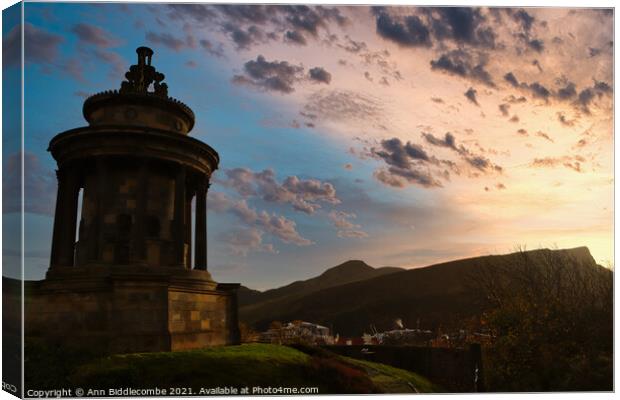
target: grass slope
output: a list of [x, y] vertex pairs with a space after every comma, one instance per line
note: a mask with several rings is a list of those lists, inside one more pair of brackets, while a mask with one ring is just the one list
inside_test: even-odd
[[425, 378], [413, 372], [378, 363], [362, 360], [346, 357], [341, 358], [352, 364], [365, 368], [374, 384], [381, 388], [383, 393], [405, 393], [409, 392], [422, 393], [429, 393], [442, 392], [442, 389], [437, 385], [433, 384]]
[[[128, 387], [135, 388], [160, 388], [181, 387], [192, 388], [193, 394], [198, 394], [201, 388], [228, 387], [290, 387], [319, 387], [319, 394], [405, 393], [430, 392], [441, 390], [419, 375], [380, 364], [346, 358], [321, 350], [320, 355], [310, 354], [285, 346], [261, 344], [244, 344], [246, 345], [208, 348], [181, 352], [151, 353], [140, 353], [108, 356], [63, 369], [66, 375], [57, 384], [68, 384], [78, 388], [103, 389]], [[52, 385], [52, 380], [47, 377], [45, 386]], [[33, 387], [41, 383], [31, 381], [28, 386]], [[39, 368], [35, 364], [26, 368]]]

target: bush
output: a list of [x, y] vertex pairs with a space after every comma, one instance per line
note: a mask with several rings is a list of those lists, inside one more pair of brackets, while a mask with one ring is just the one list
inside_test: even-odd
[[486, 378], [489, 389], [493, 391], [549, 391], [586, 390], [609, 391], [613, 388], [612, 358], [613, 350], [613, 272], [604, 268], [572, 257], [569, 253], [544, 250], [536, 252], [520, 252], [516, 262], [509, 265], [487, 265], [475, 279], [487, 309], [484, 318], [496, 339], [486, 351]]

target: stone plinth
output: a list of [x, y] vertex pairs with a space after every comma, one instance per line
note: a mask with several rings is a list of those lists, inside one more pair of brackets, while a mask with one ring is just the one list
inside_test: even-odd
[[237, 284], [218, 284], [212, 281], [207, 271], [127, 266], [90, 266], [86, 268], [59, 268], [48, 274], [46, 280], [40, 282], [25, 299], [26, 337], [39, 337], [52, 342], [72, 346], [93, 348], [109, 353], [185, 350], [216, 345], [238, 344], [239, 340], [237, 313]]

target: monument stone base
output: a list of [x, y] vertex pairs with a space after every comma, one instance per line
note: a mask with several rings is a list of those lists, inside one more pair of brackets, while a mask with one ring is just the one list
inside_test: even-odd
[[126, 265], [118, 266], [90, 265], [83, 267], [55, 268], [48, 272], [46, 279], [32, 286], [25, 297], [25, 335], [63, 345], [94, 348], [107, 353], [175, 351], [200, 348], [209, 346], [239, 344], [239, 333], [237, 311], [237, 289], [240, 284], [219, 284], [213, 281], [208, 271], [177, 268], [154, 268]]

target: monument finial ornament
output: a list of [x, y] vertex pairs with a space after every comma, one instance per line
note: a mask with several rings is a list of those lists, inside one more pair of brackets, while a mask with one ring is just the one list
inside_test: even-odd
[[[126, 80], [121, 83], [120, 93], [125, 94], [152, 94], [163, 97], [168, 97], [168, 89], [167, 84], [161, 82], [165, 79], [165, 75], [157, 71], [151, 64], [152, 56], [154, 53], [152, 49], [143, 46], [136, 49], [138, 56], [138, 63], [131, 66], [129, 70], [125, 75]], [[148, 90], [153, 83], [153, 92]]]

